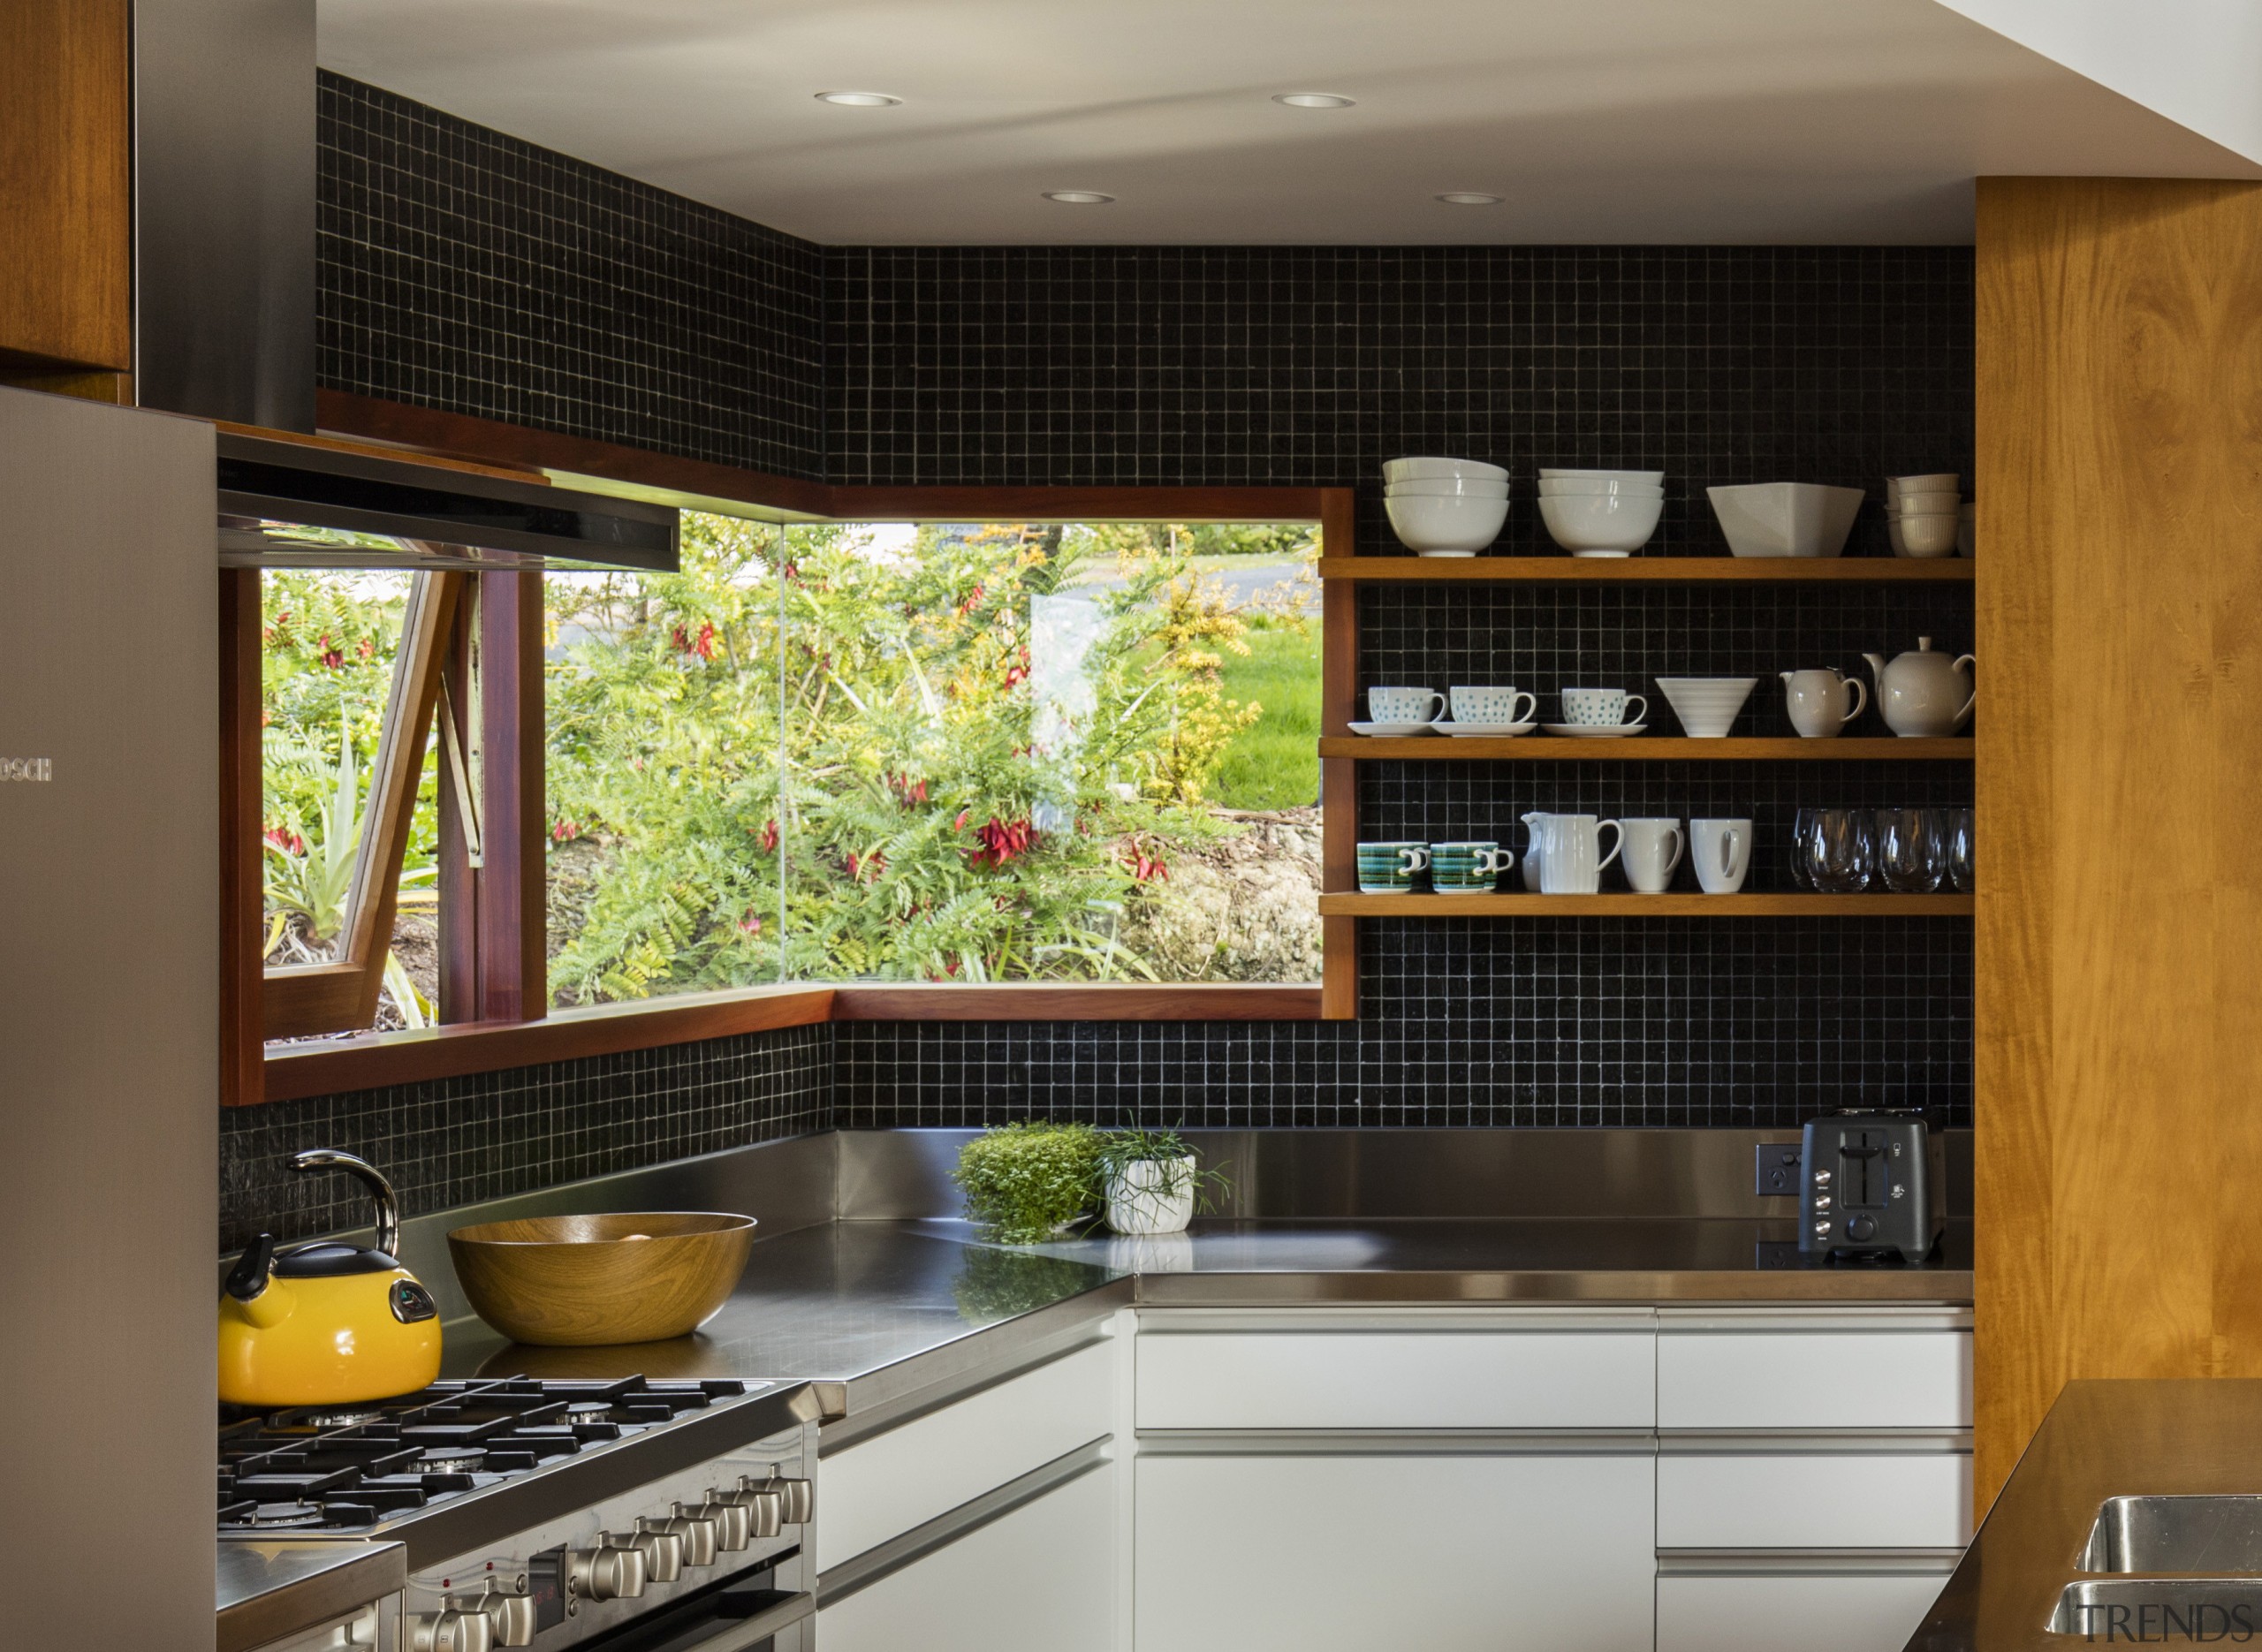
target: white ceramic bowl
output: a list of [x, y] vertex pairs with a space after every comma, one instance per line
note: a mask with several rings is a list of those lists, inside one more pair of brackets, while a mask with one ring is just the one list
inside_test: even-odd
[[1910, 493], [1903, 490], [1897, 497], [1894, 506], [1901, 515], [1953, 513], [1962, 505], [1961, 495], [1950, 492]]
[[1620, 495], [1627, 496], [1662, 498], [1664, 490], [1659, 484], [1579, 479], [1543, 479], [1536, 485], [1540, 496], [1586, 496]]
[[1610, 496], [1545, 496], [1538, 501], [1543, 520], [1555, 542], [1567, 551], [1631, 551], [1640, 549], [1654, 532], [1661, 512], [1661, 499]]
[[1505, 468], [1479, 461], [1450, 458], [1411, 457], [1385, 461], [1382, 466], [1385, 482], [1471, 477], [1506, 481], [1510, 474]]
[[1907, 555], [1901, 527], [1901, 519], [1897, 512], [1889, 509], [1887, 515], [1887, 534], [1892, 554], [1897, 557]]
[[1931, 474], [1886, 478], [1887, 495], [1914, 493], [1939, 492], [1961, 493], [1961, 474], [1950, 473]]
[[1412, 496], [1385, 499], [1385, 509], [1393, 529], [1403, 544], [1416, 552], [1474, 551], [1488, 548], [1499, 535], [1509, 507], [1507, 498]]
[[1385, 497], [1421, 496], [1448, 497], [1457, 496], [1501, 498], [1508, 497], [1509, 483], [1504, 481], [1469, 478], [1463, 479], [1423, 480], [1390, 483], [1385, 487]]
[[1658, 471], [1563, 467], [1540, 467], [1538, 474], [1542, 480], [1567, 479], [1608, 480], [1643, 482], [1657, 486], [1662, 483], [1665, 473]]
[[1837, 557], [1841, 552], [1864, 496], [1863, 489], [1804, 483], [1776, 482], [1707, 488], [1707, 495], [1734, 556], [1746, 557]]
[[1657, 684], [1690, 738], [1725, 738], [1757, 681], [1753, 678], [1656, 678]]
[[1904, 514], [1897, 519], [1899, 529], [1897, 554], [1916, 558], [1932, 558], [1954, 555], [1957, 546], [1961, 519], [1959, 511], [1921, 514]]

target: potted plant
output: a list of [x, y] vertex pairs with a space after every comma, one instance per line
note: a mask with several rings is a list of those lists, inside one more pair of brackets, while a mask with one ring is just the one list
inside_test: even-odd
[[1093, 1209], [1102, 1135], [1089, 1125], [1030, 1121], [992, 1128], [962, 1148], [953, 1178], [963, 1193], [967, 1216], [983, 1229], [985, 1237], [1006, 1244], [1035, 1244], [1053, 1237]]
[[1230, 1185], [1222, 1170], [1199, 1170], [1193, 1149], [1176, 1131], [1133, 1128], [1102, 1133], [1097, 1150], [1098, 1185], [1109, 1226], [1120, 1234], [1148, 1235], [1180, 1232], [1187, 1227], [1198, 1204], [1206, 1209], [1211, 1192], [1222, 1195]]

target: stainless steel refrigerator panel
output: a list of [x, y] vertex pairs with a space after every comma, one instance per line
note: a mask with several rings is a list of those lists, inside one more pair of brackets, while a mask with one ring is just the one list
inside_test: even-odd
[[214, 566], [214, 443], [209, 424], [70, 399], [0, 389], [0, 1552], [56, 1557], [66, 1574], [97, 1557], [131, 1555], [130, 1572], [95, 1584], [13, 1589], [0, 1641], [27, 1648], [189, 1648], [213, 1644], [212, 1459], [216, 1383], [210, 1254], [216, 1225], [217, 906], [217, 580]]

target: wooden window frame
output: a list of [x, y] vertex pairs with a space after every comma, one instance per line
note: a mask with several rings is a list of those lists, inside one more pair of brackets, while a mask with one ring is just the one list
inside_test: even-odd
[[[1318, 985], [966, 984], [863, 983], [781, 984], [549, 1012], [545, 961], [542, 576], [520, 572], [452, 576], [447, 618], [415, 656], [413, 750], [421, 755], [435, 716], [451, 719], [458, 753], [483, 753], [486, 784], [467, 799], [444, 746], [441, 765], [441, 1026], [266, 1048], [277, 1026], [314, 1031], [312, 1002], [331, 1016], [349, 1002], [363, 1023], [374, 1013], [384, 957], [371, 943], [347, 964], [262, 974], [255, 966], [262, 918], [259, 611], [256, 573], [223, 574], [224, 818], [226, 823], [224, 1100], [235, 1106], [427, 1080], [796, 1026], [887, 1020], [1299, 1021], [1356, 1017], [1356, 919], [1323, 917], [1324, 977]], [[317, 406], [326, 441], [616, 487], [626, 485], [683, 506], [781, 522], [986, 520], [1309, 522], [1319, 527], [1325, 551], [1350, 554], [1354, 491], [1304, 487], [868, 487], [813, 483], [325, 390]], [[1357, 614], [1349, 593], [1332, 584], [1323, 593], [1322, 722], [1332, 729], [1353, 714]], [[383, 847], [393, 871], [365, 913], [370, 936], [388, 931], [409, 816], [394, 790]], [[1353, 763], [1322, 757], [1322, 800], [1331, 813], [1356, 806]], [[1351, 888], [1350, 832], [1328, 833], [1322, 886], [1330, 892]], [[324, 985], [281, 985], [278, 975], [320, 975]], [[479, 865], [472, 864], [470, 831], [475, 821]]]

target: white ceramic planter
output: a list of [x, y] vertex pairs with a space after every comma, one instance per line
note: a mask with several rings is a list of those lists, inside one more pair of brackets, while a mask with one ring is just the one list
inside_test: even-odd
[[1110, 1176], [1105, 1187], [1109, 1226], [1120, 1234], [1149, 1235], [1181, 1232], [1189, 1224], [1195, 1202], [1195, 1159], [1190, 1156], [1174, 1160], [1135, 1161]]

